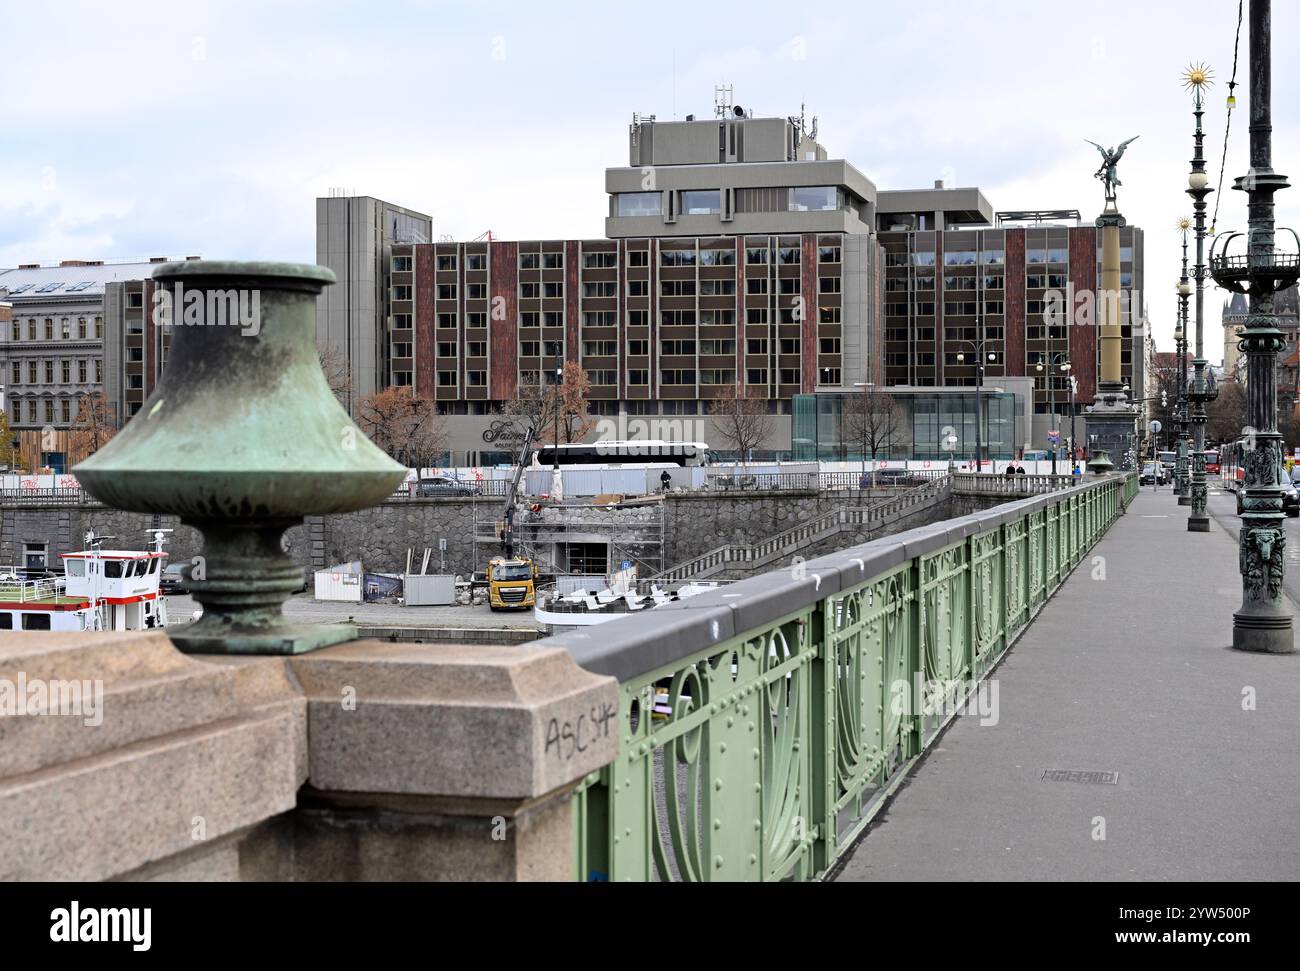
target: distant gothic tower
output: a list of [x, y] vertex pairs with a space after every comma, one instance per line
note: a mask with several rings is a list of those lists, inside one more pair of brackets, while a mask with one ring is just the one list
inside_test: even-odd
[[1226, 380], [1244, 380], [1244, 360], [1241, 356], [1238, 346], [1238, 328], [1244, 325], [1248, 314], [1248, 305], [1246, 296], [1235, 293], [1223, 303], [1222, 322], [1224, 336], [1223, 365], [1223, 373]]

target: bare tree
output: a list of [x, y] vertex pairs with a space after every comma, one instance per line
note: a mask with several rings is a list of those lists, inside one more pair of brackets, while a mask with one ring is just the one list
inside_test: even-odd
[[539, 374], [524, 374], [520, 380], [515, 398], [503, 403], [500, 414], [518, 425], [522, 431], [532, 427], [539, 442], [565, 444], [581, 443], [596, 427], [596, 421], [589, 413], [588, 399], [591, 383], [587, 373], [576, 361], [564, 364], [562, 385], [558, 388], [554, 384], [542, 385]]
[[882, 451], [887, 453], [900, 437], [906, 422], [906, 415], [894, 396], [882, 391], [874, 385], [865, 385], [860, 392], [846, 401], [842, 417], [842, 436], [861, 446], [864, 473], [868, 455], [873, 459]]
[[742, 465], [746, 464], [752, 452], [771, 434], [774, 424], [767, 400], [760, 389], [750, 389], [739, 381], [726, 387], [718, 396], [711, 401], [710, 410], [718, 434], [723, 442], [739, 453]]
[[348, 410], [352, 387], [351, 367], [346, 357], [336, 346], [322, 343], [318, 345], [318, 358], [321, 369], [331, 391], [344, 409]]
[[385, 390], [362, 397], [358, 409], [358, 422], [374, 443], [392, 457], [418, 470], [435, 464], [446, 449], [446, 423], [433, 401], [415, 397], [409, 387], [391, 386]]
[[114, 408], [102, 391], [81, 396], [77, 415], [69, 433], [69, 446], [75, 461], [80, 461], [102, 448], [116, 433], [118, 424]]

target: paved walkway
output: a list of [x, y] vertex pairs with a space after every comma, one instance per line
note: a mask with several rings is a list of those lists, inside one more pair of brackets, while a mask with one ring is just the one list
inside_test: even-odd
[[[1088, 555], [1104, 559], [1105, 579], [1093, 579], [1090, 561], [1083, 562], [994, 672], [999, 687], [1000, 721], [982, 728], [977, 717], [957, 719], [846, 861], [839, 880], [1300, 880], [1300, 656], [1247, 655], [1230, 650], [1232, 613], [1241, 602], [1236, 545], [1215, 517], [1208, 535], [1185, 532], [1186, 511], [1169, 492], [1146, 492]], [[1119, 772], [1117, 785], [1042, 781], [1044, 769]], [[1255, 692], [1255, 710], [1242, 710], [1246, 688]], [[1105, 840], [1093, 839], [1104, 818]]]

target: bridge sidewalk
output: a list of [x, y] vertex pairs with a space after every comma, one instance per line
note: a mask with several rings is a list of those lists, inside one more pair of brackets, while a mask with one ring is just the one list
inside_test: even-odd
[[[959, 717], [848, 858], [836, 879], [852, 881], [907, 880], [1300, 880], [1300, 758], [1296, 726], [1300, 705], [1300, 655], [1262, 656], [1231, 651], [1231, 615], [1241, 601], [1236, 544], [1213, 519], [1209, 535], [1186, 532], [1186, 512], [1168, 492], [1144, 492], [1091, 552], [996, 669], [999, 707], [997, 725], [981, 726], [978, 716]], [[1043, 772], [1053, 769], [1119, 772], [1117, 784], [1042, 781]], [[1247, 688], [1255, 692], [1255, 710], [1242, 710]], [[1104, 819], [1104, 839], [1095, 839]]]

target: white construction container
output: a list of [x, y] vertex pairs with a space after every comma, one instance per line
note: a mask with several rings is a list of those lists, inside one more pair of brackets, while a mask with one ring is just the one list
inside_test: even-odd
[[341, 564], [314, 573], [315, 599], [323, 601], [348, 602], [361, 602], [363, 598], [363, 569], [360, 561], [354, 561], [349, 563]]

